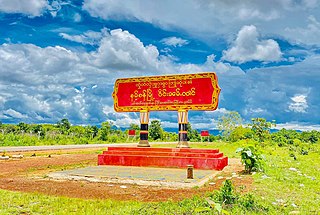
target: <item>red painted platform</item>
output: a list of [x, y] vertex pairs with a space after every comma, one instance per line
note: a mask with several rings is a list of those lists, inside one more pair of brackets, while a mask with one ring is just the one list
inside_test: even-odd
[[108, 147], [108, 150], [102, 153], [104, 154], [98, 155], [98, 165], [108, 165], [131, 166], [138, 166], [161, 167], [168, 167], [185, 168], [189, 165], [193, 165], [195, 169], [208, 169], [221, 170], [228, 165], [228, 158], [223, 156], [223, 154], [217, 149], [201, 149], [179, 148], [153, 148], [131, 147]]

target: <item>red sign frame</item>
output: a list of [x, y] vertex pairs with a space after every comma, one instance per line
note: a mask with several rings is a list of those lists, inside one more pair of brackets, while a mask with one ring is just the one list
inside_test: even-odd
[[210, 136], [209, 133], [209, 131], [207, 130], [202, 130], [201, 133], [201, 137], [206, 137]]
[[216, 74], [212, 72], [209, 73], [188, 74], [182, 75], [175, 75], [131, 78], [119, 79], [115, 81], [114, 91], [112, 95], [114, 100], [114, 109], [118, 112], [137, 112], [142, 110], [151, 111], [173, 111], [182, 109], [185, 110], [217, 110], [220, 91]]
[[135, 136], [136, 134], [136, 130], [132, 129], [134, 130], [128, 130], [128, 135], [131, 136]]

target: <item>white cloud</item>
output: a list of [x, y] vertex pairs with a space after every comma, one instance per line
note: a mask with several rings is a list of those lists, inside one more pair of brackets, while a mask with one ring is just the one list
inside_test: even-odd
[[0, 0], [0, 10], [1, 12], [10, 13], [20, 13], [32, 16], [40, 16], [43, 12], [48, 6], [48, 2], [45, 0], [27, 0], [29, 1], [21, 0]]
[[60, 1], [52, 1], [52, 2], [48, 7], [48, 9], [50, 13], [53, 17], [56, 17], [57, 13], [61, 10], [62, 5]]
[[58, 35], [67, 40], [84, 44], [95, 45], [99, 45], [99, 44], [103, 37], [107, 36], [109, 35], [108, 30], [109, 29], [104, 28], [99, 32], [91, 31], [87, 31], [80, 35], [72, 35], [65, 33], [58, 33], [60, 34]]
[[[168, 121], [160, 120], [161, 122], [161, 126], [165, 128], [177, 128], [178, 124], [177, 122], [172, 122]], [[159, 120], [158, 118], [157, 120]]]
[[283, 128], [289, 130], [293, 130], [308, 131], [315, 130], [320, 131], [320, 125], [318, 124], [313, 124], [309, 125], [304, 123], [296, 122], [287, 122], [289, 123], [284, 123], [278, 124], [276, 125], [276, 129], [281, 129]]
[[255, 115], [263, 113], [267, 113], [267, 110], [260, 108], [247, 108], [245, 109], [244, 110], [244, 114], [247, 115], [251, 115], [255, 114]]
[[253, 117], [260, 117], [262, 116], [271, 120], [275, 119], [280, 123], [291, 121], [293, 119], [303, 122], [319, 123], [317, 119], [313, 118], [320, 112], [318, 105], [320, 101], [320, 96], [318, 88], [320, 77], [318, 72], [320, 68], [320, 55], [313, 55], [301, 62], [291, 65], [266, 68], [259, 68], [253, 69], [247, 72], [248, 77], [248, 81], [245, 86], [246, 90], [244, 92], [246, 109], [254, 108], [252, 109], [261, 108], [267, 111], [256, 115]]
[[[176, 23], [174, 22], [178, 20], [182, 27], [193, 24], [197, 21], [202, 20], [206, 23], [216, 19], [223, 19], [223, 15], [232, 20], [240, 19], [244, 20], [256, 18], [263, 20], [271, 20], [281, 16], [279, 9], [285, 8], [284, 1], [273, 1], [269, 3], [247, 1], [235, 2], [228, 2], [216, 0], [210, 1], [204, 1], [200, 0], [196, 1], [188, 1], [188, 4], [182, 4], [178, 1], [164, 1], [158, 2], [156, 6], [153, 4], [138, 0], [133, 1], [125, 0], [120, 2], [113, 0], [84, 0], [83, 9], [87, 10], [91, 15], [100, 17], [106, 19], [126, 19], [133, 20], [137, 19], [142, 21], [165, 26]], [[176, 12], [178, 8], [179, 13]]]
[[30, 95], [23, 93], [25, 94], [20, 95], [22, 100], [23, 100], [25, 107], [27, 107], [27, 108], [37, 112], [42, 112], [48, 114], [52, 111], [51, 108], [50, 104], [45, 100], [43, 95], [36, 94]]
[[166, 45], [168, 46], [179, 47], [186, 45], [189, 43], [188, 41], [181, 38], [173, 37], [168, 37], [163, 39], [162, 38], [161, 42]]
[[114, 68], [120, 70], [136, 69], [140, 69], [144, 70], [151, 67], [157, 67], [159, 62], [159, 53], [156, 47], [152, 45], [145, 46], [141, 41], [132, 34], [131, 35], [128, 31], [124, 31], [120, 29], [110, 31], [110, 35], [105, 36], [101, 41], [100, 45], [97, 51], [91, 53], [93, 64], [101, 68]]
[[[292, 65], [263, 68], [257, 68], [244, 72], [241, 68], [222, 61], [216, 61], [215, 55], [209, 55], [205, 64], [177, 64], [160, 55], [156, 47], [152, 45], [143, 44], [135, 35], [119, 29], [105, 33], [91, 52], [77, 51], [72, 51], [60, 46], [52, 47], [41, 47], [29, 44], [0, 44], [0, 110], [7, 110], [11, 109], [17, 112], [9, 111], [11, 115], [0, 112], [0, 119], [14, 119], [13, 115], [22, 116], [24, 121], [55, 122], [63, 117], [67, 117], [75, 124], [84, 124], [89, 123], [96, 124], [108, 119], [118, 126], [123, 126], [140, 121], [138, 113], [115, 113], [112, 106], [113, 102], [111, 95], [115, 79], [122, 77], [176, 73], [189, 73], [213, 71], [217, 73], [221, 89], [219, 109], [211, 114], [206, 112], [190, 112], [190, 122], [199, 123], [199, 127], [215, 127], [215, 121], [219, 116], [227, 111], [238, 111], [247, 119], [254, 117], [264, 117], [269, 120], [276, 119], [280, 123], [289, 121], [293, 118], [299, 121], [308, 121], [316, 125], [318, 119], [314, 118], [319, 112], [320, 94], [319, 86], [320, 55], [309, 56], [306, 60]], [[306, 99], [308, 107], [303, 115], [294, 111], [288, 111], [289, 104], [298, 102], [303, 109], [304, 99], [299, 95], [307, 95]], [[169, 125], [176, 124], [177, 115], [171, 111], [169, 115], [164, 113], [161, 119]]]
[[17, 111], [10, 108], [11, 109], [9, 109], [5, 111], [3, 111], [3, 114], [11, 117], [16, 119], [20, 119], [27, 118], [27, 116]]
[[[221, 89], [219, 105], [219, 109], [223, 110], [238, 111], [244, 119], [249, 120], [255, 117], [263, 117], [270, 121], [276, 119], [277, 123], [282, 123], [290, 121], [294, 119], [300, 122], [308, 122], [316, 124], [320, 121], [314, 117], [319, 114], [320, 92], [319, 87], [320, 75], [318, 71], [320, 70], [320, 55], [313, 55], [301, 62], [285, 66], [277, 66], [265, 68], [257, 68], [249, 70], [245, 72], [238, 67], [223, 62], [215, 61], [215, 56], [213, 55], [207, 57], [207, 62], [202, 65], [186, 64], [188, 65], [180, 65], [179, 70], [182, 73], [188, 72], [215, 71], [218, 77], [219, 85]], [[203, 120], [207, 120], [211, 118], [217, 119], [223, 113], [215, 112], [200, 112], [192, 113], [192, 119], [196, 116]], [[296, 111], [306, 111], [303, 115]], [[292, 111], [288, 108], [291, 103]]]
[[296, 95], [292, 97], [291, 98], [292, 102], [290, 103], [288, 108], [290, 108], [288, 109], [294, 112], [302, 113], [306, 113], [306, 109], [308, 108], [307, 97], [306, 95]]
[[308, 20], [308, 24], [306, 26], [302, 26], [297, 28], [291, 28], [289, 27], [285, 28], [286, 37], [293, 41], [302, 44], [314, 45], [313, 44], [319, 45], [320, 41], [320, 22], [312, 15], [311, 15], [306, 19]]
[[276, 41], [270, 39], [266, 40], [260, 39], [256, 27], [252, 25], [242, 27], [238, 34], [236, 39], [233, 44], [231, 48], [223, 52], [223, 59], [228, 61], [242, 63], [255, 60], [262, 61], [268, 61], [266, 62], [275, 61], [280, 61], [282, 54], [279, 46]]
[[[145, 46], [138, 38], [126, 31], [118, 30], [107, 32], [97, 40], [96, 50], [90, 52], [76, 51], [72, 51], [60, 46], [50, 47], [41, 47], [30, 44], [0, 44], [0, 110], [6, 110], [14, 106], [14, 110], [26, 116], [25, 121], [33, 122], [36, 120], [41, 120], [41, 122], [55, 122], [64, 117], [71, 119], [73, 123], [98, 123], [107, 118], [103, 111], [104, 105], [112, 105], [112, 99], [111, 95], [115, 79], [120, 77], [137, 76], [144, 74], [152, 74], [167, 73], [174, 70], [172, 62], [165, 58], [160, 59], [157, 47], [150, 45]], [[114, 122], [122, 126], [127, 121], [136, 122], [136, 119], [131, 116], [127, 118], [113, 118]], [[14, 114], [1, 114], [0, 119], [14, 119]], [[129, 72], [122, 72], [126, 68]]]
[[[80, 61], [79, 56], [71, 51], [59, 46], [42, 48], [31, 44], [4, 44], [0, 46], [0, 65], [2, 69], [0, 72], [0, 76], [2, 80], [10, 81], [13, 83], [26, 83], [33, 85], [50, 81], [53, 83], [57, 80], [62, 80], [58, 77], [60, 73], [71, 71]], [[67, 73], [63, 80], [66, 82], [70, 82], [74, 83], [82, 80], [77, 71], [72, 71], [74, 72]], [[42, 78], [37, 79], [38, 75], [43, 75]]]
[[80, 22], [82, 20], [82, 16], [78, 13], [75, 13], [73, 17], [74, 21], [76, 22]]
[[229, 113], [230, 111], [225, 108], [217, 108], [214, 112], [210, 111], [205, 111], [204, 113], [207, 115], [212, 115], [212, 113], [218, 114], [221, 115]]
[[119, 113], [115, 112], [112, 106], [104, 106], [103, 109], [103, 113], [107, 116], [108, 120], [109, 121], [113, 123], [115, 125], [119, 127], [129, 127], [131, 123], [132, 124], [140, 124], [139, 114], [137, 113]]
[[212, 35], [219, 35], [219, 37], [229, 38], [230, 33], [234, 33], [244, 25], [254, 25], [259, 26], [263, 35], [274, 35], [286, 38], [299, 38], [299, 35], [289, 34], [285, 30], [286, 27], [291, 26], [294, 22], [294, 26], [304, 29], [306, 25], [304, 21], [311, 13], [319, 17], [319, 1], [315, 0], [302, 0], [304, 1], [288, 0], [254, 1], [246, 0], [242, 1], [200, 0], [193, 0], [183, 4], [179, 1], [160, 1], [156, 3], [139, 0], [124, 0], [120, 1], [110, 0], [85, 0], [83, 4], [83, 9], [89, 12], [92, 16], [101, 18], [107, 20], [125, 20], [146, 22], [167, 30], [181, 30], [198, 39], [202, 39], [209, 43], [214, 45], [216, 41], [212, 40]]

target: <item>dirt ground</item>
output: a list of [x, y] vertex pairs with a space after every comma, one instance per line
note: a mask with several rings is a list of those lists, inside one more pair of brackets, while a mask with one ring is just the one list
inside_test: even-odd
[[63, 196], [87, 199], [104, 199], [127, 200], [135, 200], [147, 202], [156, 202], [170, 200], [177, 201], [197, 195], [201, 196], [218, 189], [224, 180], [236, 173], [238, 177], [231, 177], [235, 187], [242, 187], [242, 192], [246, 192], [251, 189], [252, 179], [249, 175], [241, 175], [243, 167], [238, 159], [229, 159], [229, 166], [224, 169], [219, 176], [224, 176], [212, 180], [212, 182], [199, 188], [192, 188], [176, 189], [151, 186], [125, 185], [127, 188], [120, 188], [121, 184], [97, 183], [82, 181], [59, 181], [48, 179], [45, 175], [50, 172], [93, 165], [97, 165], [97, 154], [93, 152], [83, 154], [83, 150], [81, 152], [70, 151], [63, 151], [63, 154], [51, 151], [45, 152], [29, 152], [21, 159], [0, 160], [0, 189], [25, 192], [34, 192], [57, 196]]

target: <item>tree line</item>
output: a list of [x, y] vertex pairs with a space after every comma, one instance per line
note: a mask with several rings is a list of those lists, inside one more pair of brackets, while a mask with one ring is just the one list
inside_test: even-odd
[[307, 131], [288, 130], [283, 128], [274, 132], [270, 132], [272, 128], [276, 128], [276, 121], [268, 121], [263, 118], [255, 118], [251, 119], [251, 123], [245, 124], [242, 119], [239, 113], [235, 112], [228, 112], [219, 118], [217, 127], [220, 130], [224, 140], [231, 142], [234, 142], [245, 139], [251, 139], [261, 143], [264, 142], [272, 142], [277, 144], [280, 146], [303, 143], [309, 143], [313, 144], [320, 141], [320, 132], [315, 130]]
[[[122, 130], [117, 127], [108, 121], [102, 123], [99, 126], [93, 125], [82, 126], [78, 125], [71, 125], [68, 119], [65, 118], [54, 124], [29, 124], [22, 122], [15, 124], [4, 124], [0, 122], [0, 145], [4, 146], [33, 145], [77, 144], [106, 143], [129, 142], [138, 141], [140, 128], [138, 124], [131, 124], [127, 130]], [[212, 141], [222, 140], [228, 142], [234, 142], [244, 140], [249, 140], [263, 143], [270, 142], [278, 144], [280, 146], [304, 143], [317, 143], [320, 139], [320, 131], [306, 131], [300, 132], [293, 130], [282, 129], [275, 132], [270, 132], [271, 129], [276, 127], [276, 123], [273, 121], [270, 122], [263, 118], [252, 118], [251, 123], [245, 124], [238, 112], [229, 112], [218, 118], [217, 123], [217, 127], [220, 131], [219, 135], [211, 135], [203, 141]], [[167, 141], [169, 142], [178, 140], [178, 134], [174, 132], [168, 132], [163, 129], [159, 120], [152, 120], [149, 126], [149, 141]], [[188, 141], [195, 142], [201, 142], [201, 134], [188, 123], [187, 127], [188, 135]], [[136, 130], [136, 136], [133, 137], [128, 135], [128, 130]]]
[[[133, 124], [126, 130], [122, 130], [108, 121], [101, 123], [101, 125], [89, 125], [85, 126], [77, 125], [71, 125], [68, 119], [65, 118], [54, 124], [29, 124], [22, 122], [15, 124], [4, 124], [0, 122], [0, 146], [9, 146], [32, 145], [44, 145], [67, 144], [81, 144], [104, 143], [112, 143], [123, 142], [138, 141], [140, 128], [139, 125]], [[157, 120], [152, 120], [149, 129], [149, 139], [152, 141], [176, 141], [179, 136], [173, 132], [167, 132], [161, 127], [161, 123]], [[131, 138], [128, 134], [128, 130], [136, 130], [136, 136]]]

